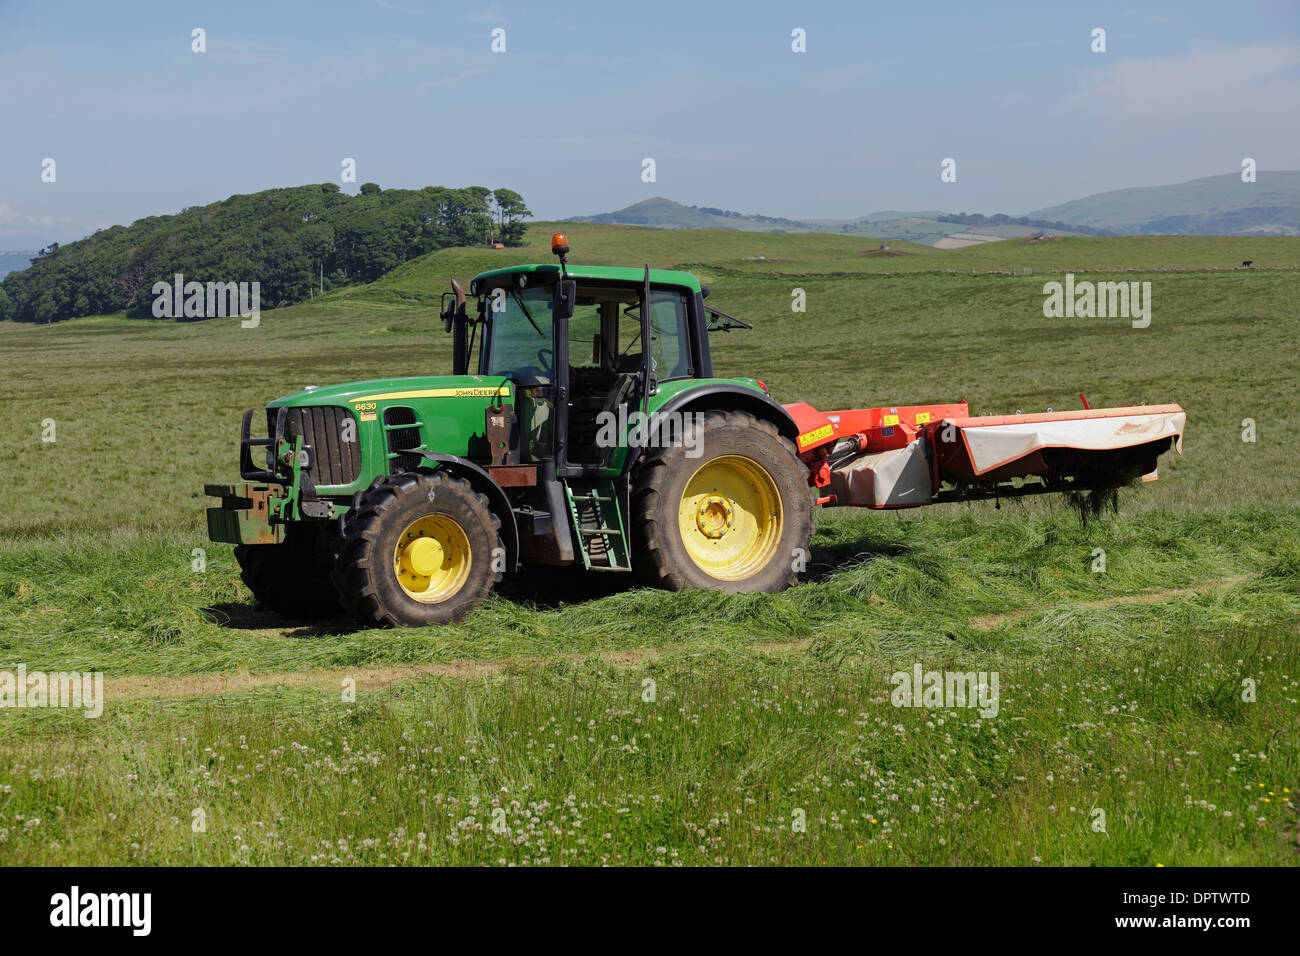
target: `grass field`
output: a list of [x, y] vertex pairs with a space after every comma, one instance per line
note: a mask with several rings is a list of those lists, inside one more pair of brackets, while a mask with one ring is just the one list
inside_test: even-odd
[[[902, 513], [823, 512], [806, 584], [780, 595], [670, 594], [612, 587], [561, 592], [519, 581], [457, 626], [395, 632], [287, 623], [251, 605], [228, 548], [205, 540], [202, 483], [235, 477], [239, 412], [307, 384], [447, 370], [451, 346], [434, 314], [446, 282], [498, 264], [545, 259], [551, 224], [535, 224], [525, 250], [450, 249], [403, 266], [377, 283], [264, 315], [255, 330], [228, 319], [186, 324], [103, 317], [0, 331], [0, 354], [11, 427], [0, 434], [0, 669], [103, 670], [108, 701], [103, 715], [0, 708], [0, 863], [457, 863], [1294, 864], [1300, 857], [1300, 644], [1300, 484], [1295, 466], [1300, 400], [1292, 342], [1300, 308], [1300, 239], [1072, 238], [1034, 244], [1013, 240], [951, 251], [844, 236], [656, 230], [566, 223], [576, 262], [688, 267], [712, 285], [710, 303], [757, 325], [712, 339], [717, 371], [760, 376], [778, 398], [826, 408], [967, 399], [976, 413], [1077, 407], [1079, 390], [1095, 405], [1179, 401], [1190, 413], [1183, 458], [1163, 458], [1160, 481], [1124, 494], [1119, 514], [1085, 526], [1061, 503], [948, 505]], [[1152, 283], [1152, 325], [1139, 331], [1121, 319], [1044, 319], [1042, 282], [1063, 272]], [[891, 674], [925, 668], [999, 673], [1000, 714], [892, 707]], [[793, 289], [806, 291], [807, 313], [791, 312]]]

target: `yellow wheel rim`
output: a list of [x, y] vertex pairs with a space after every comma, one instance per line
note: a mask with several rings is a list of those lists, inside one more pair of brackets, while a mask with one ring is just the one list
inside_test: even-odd
[[782, 536], [783, 513], [780, 495], [773, 479], [759, 463], [740, 456], [723, 456], [712, 460], [700, 467], [688, 481], [679, 506], [679, 530], [688, 555], [701, 570], [722, 581], [742, 581], [761, 571], [774, 557]]
[[423, 516], [408, 524], [399, 536], [394, 550], [394, 567], [398, 582], [407, 596], [422, 603], [440, 603], [454, 596], [468, 579], [471, 565], [471, 548], [466, 534], [457, 522], [445, 514], [438, 513]]

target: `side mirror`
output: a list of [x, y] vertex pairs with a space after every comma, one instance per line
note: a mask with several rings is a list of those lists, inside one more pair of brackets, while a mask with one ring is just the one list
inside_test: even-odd
[[445, 331], [450, 332], [457, 317], [458, 312], [463, 317], [466, 294], [454, 276], [451, 280], [452, 292], [442, 294], [442, 308], [440, 315], [443, 321]]
[[558, 279], [553, 290], [552, 319], [569, 319], [574, 314], [576, 299], [576, 279]]

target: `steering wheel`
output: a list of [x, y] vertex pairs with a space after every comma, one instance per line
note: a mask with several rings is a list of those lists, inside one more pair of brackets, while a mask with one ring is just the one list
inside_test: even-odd
[[547, 378], [553, 378], [554, 372], [554, 353], [552, 348], [543, 348], [538, 351], [538, 357], [542, 364], [541, 368]]
[[541, 349], [538, 353], [538, 359], [544, 364], [522, 366], [515, 370], [513, 376], [522, 384], [548, 384], [554, 380], [553, 372], [554, 358], [552, 349]]
[[554, 354], [552, 349], [546, 348], [538, 350], [538, 358], [543, 364], [522, 366], [514, 370], [513, 377], [523, 385], [531, 385], [548, 384], [553, 381]]
[[530, 365], [521, 367], [513, 371], [512, 376], [521, 386], [531, 386], [548, 384], [552, 381], [546, 370], [536, 365]]

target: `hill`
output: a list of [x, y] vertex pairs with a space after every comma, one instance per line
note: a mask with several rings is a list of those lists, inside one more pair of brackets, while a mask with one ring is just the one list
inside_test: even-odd
[[908, 211], [890, 210], [882, 210], [856, 218], [856, 222], [883, 222], [909, 218], [932, 219], [937, 218], [943, 214], [943, 210]]
[[713, 228], [772, 232], [793, 231], [797, 232], [822, 231], [821, 227], [812, 223], [759, 215], [750, 215], [712, 207], [687, 206], [663, 197], [652, 197], [613, 212], [588, 216], [570, 217], [566, 222], [637, 225], [673, 229], [696, 228], [702, 229]]
[[514, 243], [523, 235], [522, 216], [530, 215], [520, 196], [508, 189], [426, 187], [418, 190], [382, 189], [375, 183], [363, 184], [359, 196], [346, 195], [332, 182], [239, 195], [172, 215], [144, 218], [127, 227], [116, 225], [79, 241], [42, 250], [25, 270], [8, 273], [0, 287], [0, 320], [47, 323], [75, 317], [123, 311], [138, 318], [152, 315], [155, 282], [171, 283], [177, 273], [194, 282], [260, 283], [260, 304], [267, 308], [299, 302], [332, 289], [376, 279], [405, 261], [451, 245], [485, 244], [493, 234]]
[[1131, 188], [1101, 193], [1029, 213], [1029, 217], [1069, 222], [1125, 234], [1220, 235], [1247, 235], [1251, 234], [1300, 235], [1300, 171], [1259, 171], [1255, 183], [1244, 183], [1237, 173], [1202, 178], [1174, 185]]

